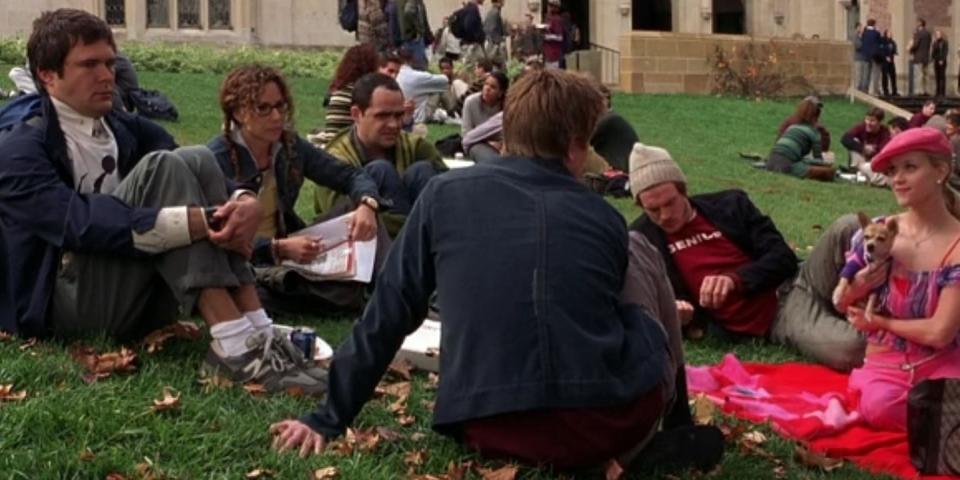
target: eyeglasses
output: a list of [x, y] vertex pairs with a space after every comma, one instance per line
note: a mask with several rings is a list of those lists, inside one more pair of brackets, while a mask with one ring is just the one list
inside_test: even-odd
[[282, 115], [286, 115], [289, 109], [288, 102], [282, 101], [275, 104], [258, 104], [254, 106], [253, 110], [258, 116], [263, 117], [269, 116], [273, 110], [275, 110]]

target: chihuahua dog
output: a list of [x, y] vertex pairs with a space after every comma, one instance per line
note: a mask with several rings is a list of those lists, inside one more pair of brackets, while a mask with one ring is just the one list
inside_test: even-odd
[[[865, 268], [880, 268], [885, 263], [891, 260], [891, 251], [898, 227], [895, 217], [889, 217], [882, 223], [874, 222], [862, 212], [858, 212], [858, 219], [863, 231], [863, 243], [847, 254], [847, 262], [841, 272], [840, 279], [833, 293], [833, 304], [839, 311], [839, 305], [856, 273]], [[867, 320], [871, 320], [872, 316], [876, 309], [877, 293], [873, 291], [868, 298], [865, 313]]]

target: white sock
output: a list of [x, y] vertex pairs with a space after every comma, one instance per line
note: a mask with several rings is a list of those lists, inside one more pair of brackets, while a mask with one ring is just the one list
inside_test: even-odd
[[249, 320], [253, 327], [257, 332], [266, 331], [272, 336], [272, 331], [273, 321], [267, 314], [263, 308], [261, 308], [256, 310], [244, 313], [244, 316]]
[[226, 355], [231, 357], [241, 355], [249, 350], [246, 344], [246, 340], [257, 331], [246, 316], [241, 318], [216, 324], [210, 328], [211, 335], [218, 344]]

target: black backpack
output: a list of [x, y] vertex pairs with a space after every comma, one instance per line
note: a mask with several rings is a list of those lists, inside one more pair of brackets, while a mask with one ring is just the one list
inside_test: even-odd
[[342, 29], [348, 32], [355, 32], [358, 27], [358, 0], [342, 0], [339, 11], [339, 22]]
[[155, 90], [135, 89], [131, 89], [127, 94], [136, 112], [148, 118], [171, 121], [176, 121], [179, 115], [177, 110], [170, 100], [160, 92]]
[[453, 35], [458, 39], [462, 39], [466, 32], [464, 21], [466, 6], [453, 12], [448, 18], [448, 27]]

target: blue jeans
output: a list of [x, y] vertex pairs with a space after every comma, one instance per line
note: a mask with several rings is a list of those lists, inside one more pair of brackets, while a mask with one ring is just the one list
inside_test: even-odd
[[403, 48], [407, 49], [412, 53], [414, 61], [413, 68], [420, 70], [426, 70], [428, 66], [428, 61], [426, 55], [426, 49], [422, 38], [418, 38], [416, 39], [407, 41], [403, 44]]
[[406, 169], [402, 176], [391, 161], [381, 159], [370, 162], [363, 167], [366, 173], [371, 176], [378, 187], [378, 192], [382, 199], [390, 202], [389, 211], [402, 214], [408, 214], [412, 206], [430, 179], [439, 173], [430, 161], [418, 161]]

